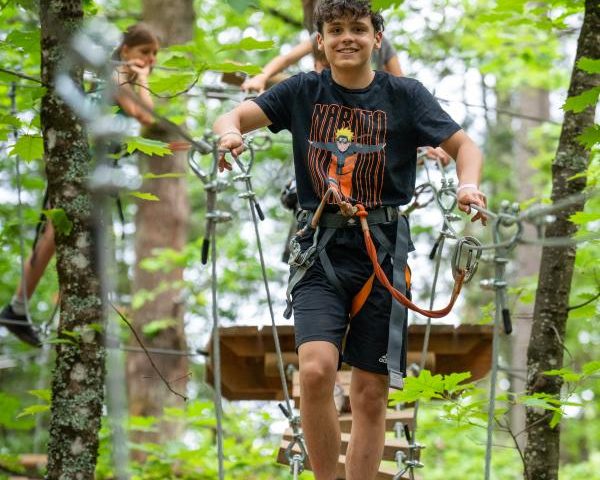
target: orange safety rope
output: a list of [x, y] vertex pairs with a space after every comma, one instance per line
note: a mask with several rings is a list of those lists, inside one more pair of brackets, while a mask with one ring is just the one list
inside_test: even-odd
[[447, 315], [452, 309], [460, 293], [466, 273], [464, 270], [460, 270], [455, 281], [450, 301], [445, 308], [438, 310], [428, 310], [420, 308], [416, 305], [404, 295], [393, 287], [379, 263], [377, 259], [377, 252], [371, 236], [367, 220], [368, 213], [362, 204], [356, 204], [357, 212], [354, 214], [359, 217], [365, 241], [367, 253], [371, 260], [374, 268], [375, 274], [378, 279], [386, 288], [398, 302], [410, 309], [427, 317], [434, 318], [441, 318]]

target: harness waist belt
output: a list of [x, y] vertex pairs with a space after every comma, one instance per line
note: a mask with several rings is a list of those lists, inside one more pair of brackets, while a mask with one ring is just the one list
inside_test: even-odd
[[[343, 228], [360, 227], [360, 222], [357, 217], [344, 217], [341, 213], [323, 212], [319, 220], [319, 226], [326, 228]], [[399, 213], [397, 207], [385, 206], [368, 211], [368, 215], [367, 220], [369, 225], [373, 225], [397, 221]], [[299, 222], [305, 222], [310, 223], [314, 215], [314, 211], [303, 210], [298, 213], [297, 218]]]

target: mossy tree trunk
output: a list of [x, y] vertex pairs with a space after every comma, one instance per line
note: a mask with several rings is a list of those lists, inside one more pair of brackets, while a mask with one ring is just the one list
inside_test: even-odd
[[[82, 0], [41, 0], [39, 5], [41, 22], [42, 79], [49, 87], [42, 101], [41, 118], [50, 201], [53, 208], [63, 209], [73, 226], [69, 232], [56, 229], [57, 267], [61, 296], [58, 336], [70, 341], [57, 345], [57, 357], [52, 380], [52, 398], [47, 478], [52, 480], [93, 479], [98, 451], [98, 433], [101, 421], [105, 368], [105, 353], [101, 334], [93, 326], [102, 323], [100, 286], [92, 261], [93, 240], [90, 225], [91, 199], [86, 187], [91, 162], [86, 134], [79, 121], [52, 89], [56, 69], [64, 54], [69, 37], [80, 25], [83, 18]], [[76, 80], [81, 82], [81, 72], [77, 72]]]
[[[159, 202], [139, 202], [135, 219], [136, 227], [136, 262], [133, 285], [134, 293], [141, 290], [154, 291], [161, 287], [160, 294], [132, 313], [135, 327], [141, 333], [145, 325], [158, 320], [171, 319], [170, 325], [159, 332], [142, 338], [146, 345], [158, 348], [185, 351], [187, 347], [183, 321], [185, 303], [182, 297], [181, 284], [183, 277], [183, 267], [175, 265], [168, 271], [150, 272], [140, 267], [140, 262], [153, 256], [160, 249], [182, 250], [186, 244], [188, 223], [190, 210], [185, 178], [145, 179], [142, 189], [159, 197]], [[182, 406], [182, 400], [167, 390], [144, 355], [130, 352], [127, 359], [128, 392], [130, 414], [140, 416], [161, 416], [165, 406]], [[161, 36], [161, 46], [184, 43], [192, 39], [195, 18], [192, 0], [143, 0], [143, 19]], [[158, 175], [168, 173], [185, 173], [187, 169], [187, 152], [180, 151], [170, 155], [161, 157], [140, 155], [140, 170]], [[186, 356], [160, 355], [153, 359], [166, 378], [174, 381], [173, 388], [185, 395], [187, 386], [188, 360]], [[141, 432], [134, 437], [138, 441], [160, 441], [175, 438], [179, 432], [178, 426], [172, 422], [161, 426], [156, 434]], [[168, 142], [181, 139], [175, 138], [173, 134], [154, 126], [143, 133], [146, 137]], [[163, 289], [160, 285], [170, 285]]]
[[[543, 248], [531, 335], [528, 350], [528, 364], [527, 387], [529, 394], [543, 393], [559, 397], [563, 380], [558, 376], [544, 376], [543, 371], [561, 368], [563, 361], [563, 350], [568, 312], [570, 287], [573, 273], [576, 248], [572, 246], [567, 248]], [[580, 113], [566, 112], [556, 155], [552, 168], [552, 200], [556, 201], [581, 192], [585, 186], [585, 178], [571, 178], [587, 169], [590, 153], [576, 140], [585, 128], [593, 125], [595, 108], [590, 107]], [[554, 480], [558, 479], [560, 427], [550, 428], [550, 415], [545, 411], [529, 408], [526, 415], [528, 434], [528, 441], [525, 454], [527, 480]], [[583, 57], [600, 59], [600, 3], [596, 0], [586, 0], [584, 22], [579, 36], [575, 64], [572, 73], [568, 96], [572, 97], [600, 84], [600, 75], [591, 75], [577, 68], [576, 62]], [[555, 222], [546, 229], [547, 237], [567, 237], [576, 233], [576, 226], [569, 221], [569, 216], [583, 208], [583, 202], [560, 211]]]

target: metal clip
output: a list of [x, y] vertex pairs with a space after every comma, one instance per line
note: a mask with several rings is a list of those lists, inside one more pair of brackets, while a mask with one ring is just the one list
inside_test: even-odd
[[481, 246], [481, 242], [474, 237], [470, 236], [466, 236], [459, 239], [455, 245], [452, 257], [452, 273], [454, 278], [457, 279], [460, 273], [464, 271], [465, 275], [463, 282], [465, 284], [469, 282], [477, 271], [478, 265], [482, 252], [479, 248], [468, 248], [471, 247], [477, 247]]
[[291, 267], [296, 268], [302, 267], [307, 269], [311, 267], [316, 258], [317, 245], [318, 241], [319, 227], [317, 227], [313, 236], [313, 244], [304, 251], [303, 252], [296, 234], [289, 242], [290, 254], [288, 262]]

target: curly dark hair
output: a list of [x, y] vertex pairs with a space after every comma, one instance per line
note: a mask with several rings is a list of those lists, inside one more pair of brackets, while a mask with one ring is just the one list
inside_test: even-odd
[[375, 32], [383, 32], [384, 28], [384, 23], [383, 18], [379, 12], [371, 10], [371, 3], [367, 0], [320, 0], [317, 4], [314, 11], [314, 20], [318, 32], [323, 34], [323, 26], [325, 22], [331, 22], [337, 19], [348, 17], [353, 19], [357, 19], [370, 16]]

